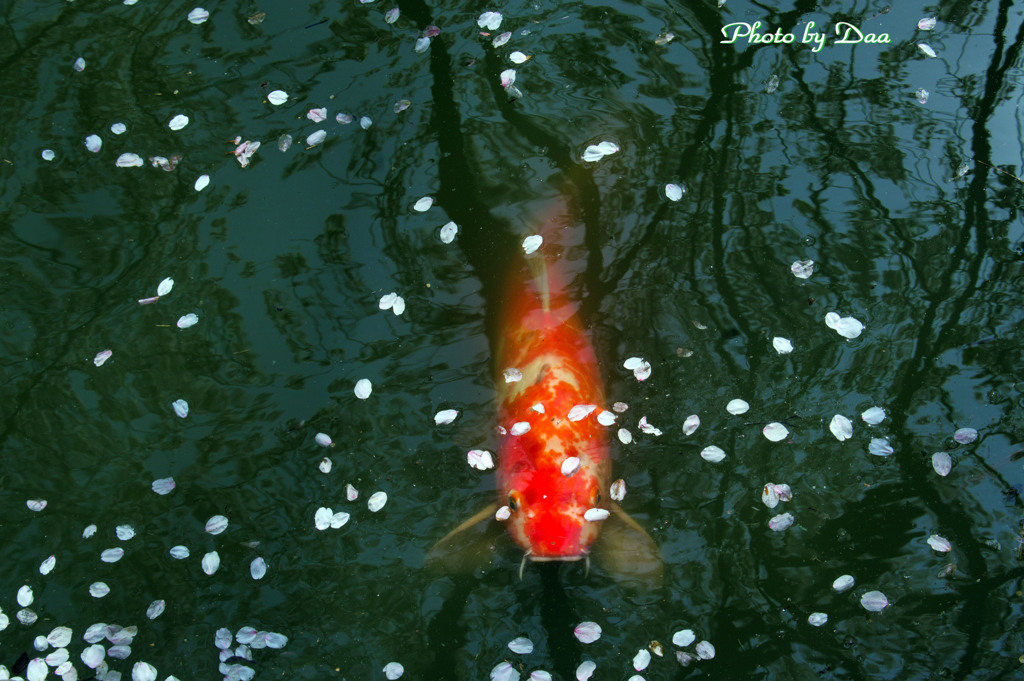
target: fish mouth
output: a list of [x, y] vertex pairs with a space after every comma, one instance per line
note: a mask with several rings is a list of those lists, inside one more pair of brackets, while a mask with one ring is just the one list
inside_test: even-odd
[[572, 555], [566, 556], [540, 556], [531, 554], [527, 554], [526, 557], [532, 562], [570, 562], [582, 560], [587, 557], [587, 554]]

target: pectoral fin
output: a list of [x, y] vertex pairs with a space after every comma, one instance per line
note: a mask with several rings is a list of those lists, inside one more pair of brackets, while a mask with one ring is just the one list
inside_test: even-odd
[[492, 503], [451, 531], [431, 548], [426, 559], [426, 567], [437, 572], [450, 573], [472, 572], [483, 567], [492, 561], [494, 553], [494, 545], [504, 533], [504, 526], [494, 518], [498, 507], [497, 503]]
[[620, 580], [642, 588], [657, 588], [662, 585], [663, 567], [658, 547], [644, 529], [617, 505], [613, 504], [611, 508], [611, 514], [603, 523], [600, 536], [594, 547], [592, 554], [596, 563]]

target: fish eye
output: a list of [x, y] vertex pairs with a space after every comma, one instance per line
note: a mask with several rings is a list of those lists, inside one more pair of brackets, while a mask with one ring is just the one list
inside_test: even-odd
[[509, 493], [507, 500], [508, 507], [513, 511], [517, 511], [519, 509], [521, 498], [520, 500], [520, 495], [517, 491], [513, 491]]
[[601, 492], [596, 490], [592, 498], [592, 502], [591, 506], [596, 507], [601, 503], [602, 497]]

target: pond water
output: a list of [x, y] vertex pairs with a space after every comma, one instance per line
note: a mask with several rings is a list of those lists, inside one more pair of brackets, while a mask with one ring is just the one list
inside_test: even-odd
[[[1, 664], [55, 653], [32, 643], [61, 625], [72, 629], [64, 680], [92, 678], [168, 678], [385, 679], [385, 664], [401, 663], [405, 679], [479, 679], [545, 671], [567, 681], [589, 659], [596, 678], [837, 679], [1008, 678], [1024, 661], [1021, 483], [1024, 391], [1020, 303], [1024, 241], [1020, 115], [1024, 11], [1010, 2], [573, 3], [399, 3], [315, 2], [216, 3], [205, 18], [181, 2], [13, 1], [5, 7], [0, 44], [3, 381], [0, 609]], [[496, 449], [493, 344], [501, 337], [502, 281], [543, 214], [563, 198], [575, 246], [563, 250], [579, 311], [599, 356], [608, 401], [629, 405], [618, 421], [634, 441], [614, 446], [614, 475], [628, 486], [622, 506], [659, 544], [665, 575], [662, 588], [630, 589], [595, 564], [526, 565], [507, 536], [468, 574], [439, 574], [423, 568], [427, 552], [444, 534], [495, 499], [495, 476], [467, 465], [468, 449]], [[685, 628], [714, 646], [714, 658], [680, 666], [672, 636]], [[257, 629], [248, 660], [219, 653], [217, 630]], [[761, 496], [767, 484], [789, 485], [793, 497], [769, 509]], [[350, 514], [342, 528], [316, 529], [318, 508]], [[108, 659], [93, 672], [81, 657], [98, 636]], [[585, 645], [573, 633], [582, 621], [600, 624], [602, 637]], [[619, 150], [593, 162], [582, 160], [588, 146], [609, 141]], [[128, 650], [112, 648], [118, 627], [137, 627]], [[622, 365], [633, 356], [652, 365], [644, 382]], [[663, 649], [644, 670], [634, 656], [657, 640]], [[839, 21], [858, 29], [862, 42], [838, 44]], [[392, 291], [405, 300], [401, 315], [378, 305]], [[848, 440], [832, 433], [837, 414], [853, 424]], [[481, 27], [481, 13], [498, 10], [500, 27]], [[453, 424], [434, 425], [441, 409], [459, 410]], [[779, 442], [761, 433], [772, 422], [787, 428]], [[793, 526], [773, 531], [768, 522], [788, 512]], [[533, 641], [529, 654], [507, 647], [518, 636]], [[716, 464], [700, 456], [712, 444], [726, 453]], [[216, 515], [229, 521], [218, 535], [204, 529]], [[353, 393], [360, 378], [373, 385], [367, 400]], [[856, 580], [847, 592], [831, 586], [843, 574]], [[884, 411], [872, 426], [860, 416], [874, 406]], [[366, 503], [376, 491], [388, 496], [377, 512]], [[798, 261], [814, 261], [808, 277], [793, 274]], [[725, 409], [734, 398], [750, 404], [740, 415]], [[450, 244], [440, 237], [450, 221], [459, 229]], [[115, 626], [83, 639], [96, 622]], [[239, 145], [260, 142], [249, 159]], [[641, 431], [642, 416], [662, 434]]]

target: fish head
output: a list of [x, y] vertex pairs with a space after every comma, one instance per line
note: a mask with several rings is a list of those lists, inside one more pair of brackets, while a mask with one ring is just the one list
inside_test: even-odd
[[[504, 501], [510, 513], [506, 523], [509, 533], [532, 561], [570, 561], [586, 557], [600, 530], [600, 521], [585, 519], [587, 510], [601, 508], [604, 501], [602, 494], [603, 482], [606, 478], [607, 456], [594, 450], [602, 443], [568, 443], [567, 447], [557, 440], [544, 442], [527, 436], [508, 436], [499, 459], [510, 464], [501, 468], [500, 483]], [[573, 457], [580, 461], [577, 468], [573, 460], [563, 469], [563, 462]], [[535, 450], [542, 449], [541, 455]]]

